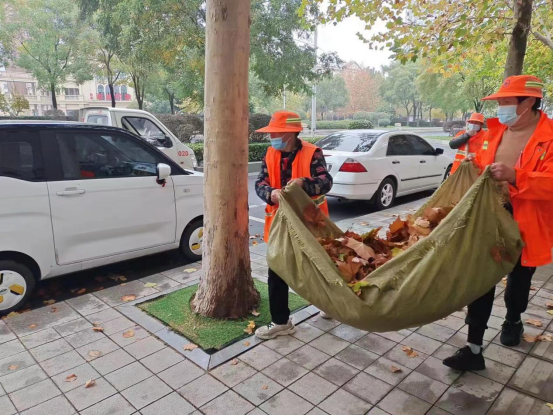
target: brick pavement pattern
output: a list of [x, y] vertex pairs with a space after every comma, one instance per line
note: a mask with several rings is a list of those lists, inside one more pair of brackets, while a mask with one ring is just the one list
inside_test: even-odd
[[[503, 300], [503, 284], [499, 283], [493, 313], [485, 339], [486, 371], [459, 373], [442, 365], [442, 359], [465, 345], [467, 331], [462, 310], [426, 326], [387, 333], [369, 333], [317, 316], [301, 323], [293, 336], [264, 342], [238, 357], [238, 363], [227, 362], [208, 373], [119, 312], [120, 298], [127, 291], [118, 286], [56, 304], [57, 313], [47, 306], [0, 322], [0, 414], [5, 415], [68, 415], [195, 414], [218, 415], [358, 415], [525, 414], [545, 415], [552, 412], [545, 404], [553, 401], [553, 343], [527, 343], [510, 349], [499, 343], [499, 332], [505, 311]], [[525, 332], [534, 335], [553, 332], [552, 316], [547, 311], [546, 303], [553, 299], [553, 266], [539, 268], [534, 277], [530, 305], [522, 320], [537, 319], [544, 324], [539, 328], [525, 325]], [[167, 289], [197, 282], [201, 272], [201, 264], [192, 264], [200, 270], [193, 274], [182, 273], [183, 267], [130, 282], [139, 298]], [[415, 202], [339, 223], [342, 228], [356, 231], [389, 224], [399, 214], [403, 215], [421, 205], [425, 200]], [[252, 268], [257, 279], [266, 280], [265, 245], [252, 247]], [[417, 357], [410, 357], [401, 349], [407, 345], [417, 352]], [[144, 282], [157, 282], [157, 288], [144, 288]], [[102, 325], [104, 332], [92, 331], [93, 323]], [[84, 384], [89, 379], [95, 380], [95, 386], [85, 389]], [[134, 338], [122, 336], [129, 330], [136, 332]], [[67, 377], [74, 374], [77, 380], [67, 383]]]

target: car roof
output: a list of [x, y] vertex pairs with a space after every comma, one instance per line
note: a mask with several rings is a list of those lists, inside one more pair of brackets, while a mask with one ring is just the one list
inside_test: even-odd
[[147, 113], [150, 114], [149, 112], [143, 110], [135, 109], [118, 108], [117, 106], [116, 108], [105, 106], [93, 106], [89, 107], [81, 108], [81, 110], [101, 110], [113, 112], [127, 112], [141, 114]]
[[0, 129], [11, 129], [16, 128], [34, 129], [38, 130], [43, 129], [81, 129], [98, 130], [124, 132], [128, 134], [135, 135], [127, 130], [122, 128], [98, 124], [78, 122], [68, 121], [46, 120], [0, 120]]
[[371, 129], [359, 129], [351, 130], [347, 129], [349, 130], [341, 130], [333, 132], [330, 135], [338, 133], [346, 133], [350, 134], [359, 133], [369, 133], [382, 135], [387, 133], [400, 134], [419, 135], [417, 132], [408, 130], [393, 130]]

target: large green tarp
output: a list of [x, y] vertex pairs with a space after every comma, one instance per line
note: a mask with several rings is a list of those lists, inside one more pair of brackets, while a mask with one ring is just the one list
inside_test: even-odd
[[276, 217], [271, 228], [267, 254], [268, 264], [295, 292], [339, 321], [363, 330], [385, 332], [420, 326], [445, 317], [477, 299], [488, 291], [512, 270], [520, 255], [523, 245], [517, 224], [503, 207], [500, 194], [487, 169], [479, 178], [471, 163], [464, 164], [445, 182], [415, 215], [420, 216], [428, 207], [456, 206], [431, 234], [370, 274], [366, 280], [369, 284], [359, 298], [344, 281], [336, 267], [316, 238], [327, 236], [338, 237], [344, 233], [327, 217], [324, 228], [315, 228], [304, 218], [304, 209], [313, 202], [298, 185], [291, 185], [283, 191]]

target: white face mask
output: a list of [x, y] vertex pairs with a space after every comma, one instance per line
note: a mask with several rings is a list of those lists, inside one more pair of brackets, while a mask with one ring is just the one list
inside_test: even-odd
[[499, 106], [497, 110], [497, 115], [500, 123], [510, 127], [515, 125], [520, 119], [528, 110], [527, 108], [521, 115], [517, 115], [517, 111], [518, 105], [505, 105], [503, 106]]
[[477, 124], [475, 124], [469, 123], [468, 126], [468, 130], [480, 131], [481, 130], [481, 126]]

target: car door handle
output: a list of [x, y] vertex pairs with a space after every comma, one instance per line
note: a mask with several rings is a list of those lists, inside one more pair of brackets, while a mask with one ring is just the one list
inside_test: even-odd
[[392, 161], [392, 164], [400, 164], [400, 161], [394, 160], [396, 161]]
[[86, 192], [84, 189], [71, 188], [60, 191], [56, 193], [59, 196], [67, 196], [83, 194]]
[[424, 160], [420, 160], [420, 163], [426, 163], [426, 161]]

